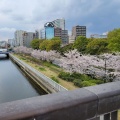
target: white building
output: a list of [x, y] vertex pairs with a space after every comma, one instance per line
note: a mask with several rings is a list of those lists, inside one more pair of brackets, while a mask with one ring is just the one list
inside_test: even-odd
[[51, 22], [53, 23], [55, 27], [62, 28], [60, 29], [65, 30], [65, 19], [57, 19]]
[[14, 34], [14, 38], [16, 43], [16, 46], [23, 46], [23, 35], [25, 31], [21, 30], [16, 30]]
[[93, 34], [92, 33], [91, 38], [107, 38], [107, 35], [103, 34], [102, 35], [98, 34]]

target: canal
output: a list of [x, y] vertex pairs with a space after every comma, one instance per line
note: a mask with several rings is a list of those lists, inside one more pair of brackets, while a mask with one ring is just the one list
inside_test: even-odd
[[30, 82], [27, 77], [25, 77], [15, 64], [9, 59], [4, 55], [0, 55], [0, 104], [3, 103], [17, 100], [33, 97], [38, 96], [42, 94], [43, 94], [43, 93], [39, 91], [39, 93], [36, 89], [35, 86], [33, 86]]

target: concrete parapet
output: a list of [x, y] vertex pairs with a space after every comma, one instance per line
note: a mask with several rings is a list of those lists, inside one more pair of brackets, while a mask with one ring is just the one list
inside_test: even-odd
[[[68, 91], [60, 92], [52, 94], [44, 95], [39, 97], [35, 97], [11, 102], [2, 104], [0, 106], [0, 119], [3, 120], [13, 120], [17, 119], [24, 120], [99, 120], [99, 116], [101, 115], [105, 115], [104, 120], [117, 120], [117, 112], [116, 112], [120, 107], [120, 86], [119, 88], [120, 82], [112, 82], [114, 83], [109, 83], [90, 87], [77, 89], [77, 90]], [[111, 118], [109, 113], [111, 113], [112, 111]]]

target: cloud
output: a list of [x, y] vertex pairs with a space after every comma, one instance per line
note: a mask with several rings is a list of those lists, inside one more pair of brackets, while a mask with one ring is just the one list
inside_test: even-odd
[[4, 27], [6, 28], [0, 28], [0, 41], [5, 40], [6, 40], [11, 37], [12, 39], [13, 37], [13, 33], [14, 33], [16, 29], [14, 28], [10, 28]]
[[71, 31], [73, 26], [76, 25], [86, 25], [87, 27], [87, 31], [88, 35], [96, 33], [100, 34], [107, 31], [120, 26], [119, 20], [120, 10], [119, 5], [120, 7], [120, 1], [118, 0], [93, 0], [89, 1], [87, 0], [74, 0], [76, 1], [70, 0], [36, 0], [32, 1], [28, 0], [0, 0], [0, 6], [1, 4], [0, 11], [0, 34], [3, 38], [7, 38], [14, 37], [14, 31], [15, 29], [19, 30], [20, 29], [28, 31], [35, 31], [35, 29], [39, 29], [43, 27], [45, 23], [53, 20], [59, 18], [65, 18], [66, 22], [66, 30], [67, 28], [70, 32]]
[[14, 28], [10, 28], [4, 27], [6, 28], [0, 28], [0, 32], [15, 32], [16, 29]]

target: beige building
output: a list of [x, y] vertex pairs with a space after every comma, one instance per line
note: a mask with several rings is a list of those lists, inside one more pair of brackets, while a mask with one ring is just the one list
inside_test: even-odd
[[72, 29], [72, 36], [75, 36], [76, 39], [78, 36], [85, 36], [86, 38], [86, 26], [82, 26], [76, 25], [78, 26], [74, 26]]
[[69, 43], [74, 43], [75, 39], [75, 38], [74, 34], [73, 36], [69, 36]]

